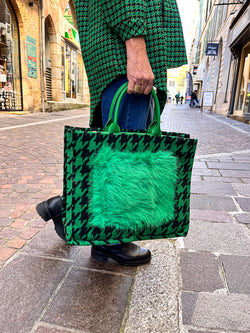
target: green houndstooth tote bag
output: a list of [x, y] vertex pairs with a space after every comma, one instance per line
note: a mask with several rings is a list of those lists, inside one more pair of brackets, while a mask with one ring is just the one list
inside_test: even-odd
[[189, 224], [190, 183], [193, 163], [197, 142], [187, 134], [160, 132], [160, 108], [156, 93], [152, 91], [155, 104], [154, 118], [147, 131], [131, 130], [120, 130], [117, 122], [120, 102], [127, 89], [126, 82], [117, 92], [111, 104], [109, 119], [104, 129], [90, 128], [65, 127], [64, 156], [63, 220], [67, 242], [73, 245], [97, 245], [114, 244], [139, 240], [182, 237], [187, 235]]

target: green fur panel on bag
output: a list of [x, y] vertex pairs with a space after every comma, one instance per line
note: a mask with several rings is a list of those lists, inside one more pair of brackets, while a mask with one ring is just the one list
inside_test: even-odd
[[99, 150], [92, 163], [92, 168], [89, 183], [90, 196], [89, 209], [90, 218], [88, 222], [88, 226], [95, 226], [100, 228], [109, 227], [114, 227], [123, 230], [127, 229], [134, 230], [152, 226], [160, 226], [170, 220], [174, 217], [174, 201], [177, 176], [177, 159], [170, 151], [160, 151], [153, 153], [149, 151], [132, 153], [127, 151], [120, 151], [111, 149], [108, 145], [104, 145]]

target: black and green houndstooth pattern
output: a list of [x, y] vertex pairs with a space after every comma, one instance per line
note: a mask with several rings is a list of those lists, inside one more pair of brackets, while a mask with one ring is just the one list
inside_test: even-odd
[[180, 66], [187, 62], [181, 22], [177, 5], [175, 0], [74, 0], [83, 59], [88, 78], [91, 100], [91, 109], [90, 126], [101, 126], [97, 113], [93, 113], [101, 98], [101, 94], [105, 87], [119, 75], [126, 75], [126, 63], [127, 65], [125, 40], [135, 36], [144, 36], [146, 43], [148, 56], [155, 78], [154, 84], [160, 92], [158, 94], [162, 107], [166, 101], [167, 81], [167, 69]]
[[[125, 131], [119, 134], [110, 134], [102, 132], [97, 129], [85, 129], [70, 127], [65, 127], [64, 187], [63, 204], [64, 206], [63, 219], [68, 243], [73, 245], [97, 245], [110, 244], [140, 240], [180, 237], [186, 236], [188, 231], [189, 223], [189, 212], [190, 190], [191, 175], [197, 140], [191, 139], [186, 134], [170, 133], [165, 133], [161, 136], [155, 136], [144, 134], [140, 131], [128, 131], [132, 134], [127, 135]], [[173, 219], [162, 226], [157, 228], [153, 226], [153, 220], [151, 226], [147, 228], [138, 230], [135, 232], [120, 230], [116, 228], [107, 227], [102, 229], [88, 226], [89, 215], [88, 204], [90, 197], [89, 190], [90, 182], [89, 178], [91, 165], [97, 151], [103, 144], [107, 144], [112, 148], [122, 151], [140, 152], [148, 150], [153, 152], [162, 151], [170, 151], [177, 157], [178, 173], [175, 196], [175, 215]]]

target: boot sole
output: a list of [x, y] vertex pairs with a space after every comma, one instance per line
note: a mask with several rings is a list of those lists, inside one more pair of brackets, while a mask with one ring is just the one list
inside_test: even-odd
[[92, 246], [91, 253], [91, 257], [95, 260], [101, 262], [108, 262], [106, 261], [110, 258], [114, 260], [120, 264], [120, 265], [127, 266], [137, 266], [147, 264], [151, 261], [151, 255], [148, 255], [150, 256], [144, 258], [137, 261], [133, 261], [121, 259], [116, 256], [111, 254], [107, 254], [100, 252], [96, 251]]

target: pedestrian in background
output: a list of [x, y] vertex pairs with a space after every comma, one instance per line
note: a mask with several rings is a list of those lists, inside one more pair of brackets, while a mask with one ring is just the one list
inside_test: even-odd
[[176, 103], [178, 105], [180, 98], [180, 93], [178, 93], [175, 95]]
[[[167, 93], [167, 69], [180, 66], [186, 63], [186, 55], [181, 23], [176, 0], [75, 0], [75, 6], [77, 22], [81, 45], [83, 59], [88, 78], [91, 102], [90, 109], [90, 127], [103, 127], [107, 121], [111, 102], [116, 91], [124, 82], [128, 81], [128, 93], [124, 98], [121, 104], [118, 123], [122, 129], [138, 129], [145, 130], [152, 119], [153, 110], [150, 93], [154, 85], [157, 90], [157, 94], [162, 110], [166, 101]], [[133, 243], [114, 245], [92, 246], [92, 257], [100, 259], [103, 254], [105, 258], [109, 257], [115, 259], [119, 264], [137, 265], [149, 262], [151, 258], [150, 251]], [[62, 198], [58, 196], [45, 201], [36, 206], [40, 216], [46, 221], [52, 219], [55, 224], [56, 231], [61, 238], [65, 239], [62, 217]]]
[[199, 101], [197, 97], [197, 90], [196, 90], [192, 92], [191, 97], [190, 105], [191, 107], [198, 106], [199, 106]]

